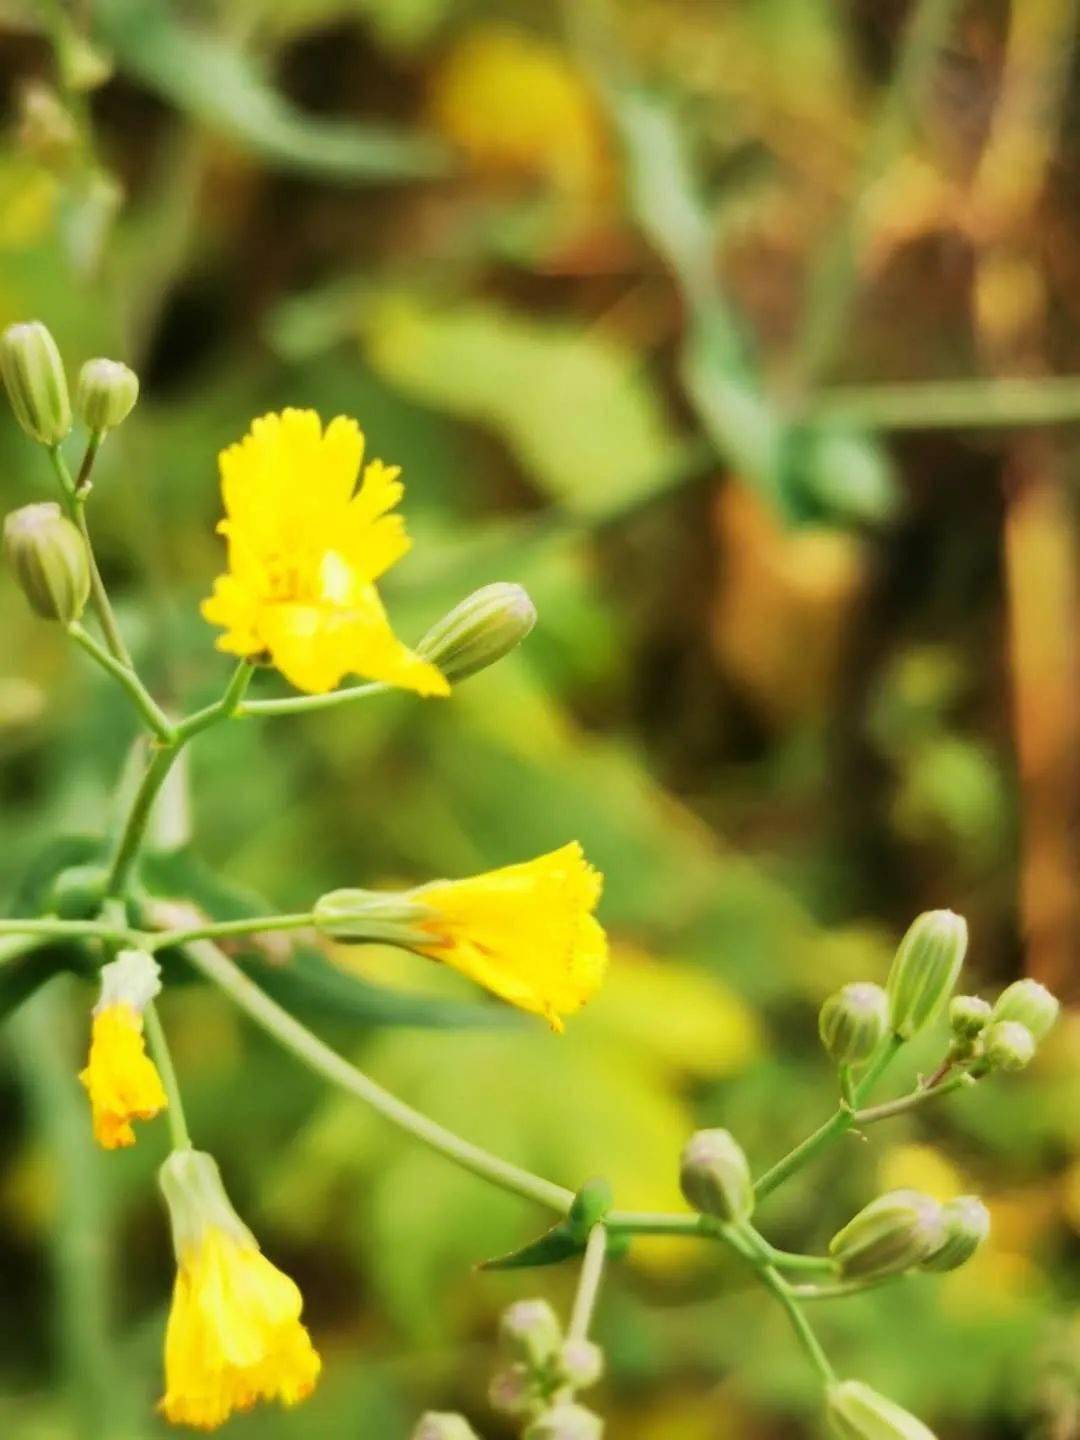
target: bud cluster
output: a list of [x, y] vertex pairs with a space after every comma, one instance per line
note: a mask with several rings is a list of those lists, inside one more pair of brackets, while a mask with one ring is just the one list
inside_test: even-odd
[[867, 1205], [833, 1237], [828, 1248], [844, 1280], [863, 1280], [883, 1278], [917, 1268], [938, 1273], [951, 1270], [966, 1262], [989, 1235], [990, 1216], [978, 1197], [962, 1196], [943, 1204], [915, 1190], [904, 1189], [881, 1195]]
[[507, 1364], [494, 1376], [488, 1396], [493, 1408], [528, 1421], [522, 1440], [598, 1440], [603, 1428], [599, 1418], [574, 1402], [576, 1393], [597, 1383], [603, 1372], [603, 1357], [600, 1348], [585, 1338], [566, 1337], [552, 1307], [542, 1299], [517, 1301], [504, 1312], [500, 1327], [500, 1342]]
[[958, 996], [952, 1002], [949, 1013], [953, 1039], [950, 1055], [952, 1062], [966, 1064], [975, 1076], [998, 1070], [1009, 1073], [1023, 1069], [1031, 1062], [1039, 1045], [1053, 1027], [1060, 1009], [1059, 1002], [1045, 986], [1033, 979], [1021, 979], [1008, 986], [993, 1005], [977, 996]]

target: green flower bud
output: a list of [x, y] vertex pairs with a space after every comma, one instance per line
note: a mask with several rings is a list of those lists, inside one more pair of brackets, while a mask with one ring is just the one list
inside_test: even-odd
[[967, 1041], [975, 1039], [983, 1030], [989, 1021], [992, 1011], [990, 1004], [980, 997], [971, 995], [954, 996], [949, 1005], [949, 1020], [952, 1033], [958, 1040]]
[[829, 1245], [830, 1254], [835, 1258], [844, 1277], [852, 1279], [898, 1273], [917, 1265], [945, 1242], [945, 1226], [941, 1206], [933, 1199], [916, 1191], [905, 1189], [881, 1195], [865, 1207], [834, 1236]]
[[1022, 1070], [1031, 1062], [1036, 1050], [1035, 1038], [1029, 1029], [1018, 1021], [1005, 1020], [992, 1023], [983, 1033], [984, 1058], [989, 1068], [1010, 1072]]
[[492, 665], [514, 649], [533, 629], [537, 616], [533, 602], [524, 588], [517, 584], [498, 582], [481, 588], [469, 595], [427, 631], [416, 647], [417, 653], [438, 667], [449, 682], [456, 683]]
[[692, 1208], [728, 1223], [748, 1220], [754, 1209], [754, 1190], [748, 1161], [740, 1145], [726, 1129], [700, 1130], [690, 1138], [682, 1152], [680, 1168], [680, 1183], [683, 1195]]
[[819, 1034], [825, 1050], [837, 1065], [858, 1064], [868, 1059], [885, 1035], [888, 1028], [888, 998], [883, 988], [871, 982], [855, 982], [847, 985], [824, 1001], [819, 1016]]
[[102, 433], [121, 425], [133, 408], [139, 395], [139, 381], [137, 375], [123, 363], [104, 358], [96, 358], [86, 362], [81, 369], [76, 386], [76, 410], [90, 432]]
[[563, 1336], [561, 1325], [551, 1306], [543, 1298], [515, 1302], [502, 1315], [500, 1325], [500, 1337], [507, 1351], [514, 1357], [531, 1366], [542, 1366], [552, 1359], [562, 1344]]
[[422, 928], [422, 921], [432, 918], [432, 910], [411, 898], [410, 892], [383, 892], [358, 889], [339, 889], [323, 895], [316, 901], [313, 911], [314, 925], [323, 933], [342, 942], [384, 942], [408, 948], [430, 942], [431, 937]]
[[603, 1422], [594, 1413], [574, 1404], [564, 1403], [557, 1406], [533, 1422], [523, 1433], [522, 1440], [601, 1440], [603, 1432]]
[[0, 337], [0, 369], [16, 419], [23, 430], [32, 438], [45, 445], [53, 446], [65, 437], [71, 429], [71, 411], [64, 367], [53, 337], [43, 323], [32, 321], [9, 326]]
[[457, 1414], [428, 1412], [421, 1419], [412, 1434], [411, 1440], [477, 1440], [476, 1433], [464, 1418]]
[[992, 1022], [1020, 1022], [1031, 1034], [1037, 1043], [1042, 1041], [1056, 1022], [1060, 1009], [1059, 1001], [1044, 985], [1032, 979], [1021, 979], [1008, 986], [997, 999], [992, 1011]]
[[955, 1269], [969, 1260], [989, 1235], [991, 1223], [989, 1211], [977, 1196], [961, 1196], [947, 1202], [941, 1207], [946, 1231], [942, 1245], [920, 1263], [923, 1270], [939, 1273]]
[[891, 1027], [897, 1036], [908, 1039], [935, 1018], [953, 990], [967, 947], [967, 925], [963, 918], [946, 909], [924, 913], [915, 920], [901, 941], [889, 973], [887, 984]]
[[63, 919], [91, 919], [100, 912], [107, 887], [108, 867], [100, 864], [88, 864], [67, 868], [59, 873], [48, 888], [47, 911]]
[[589, 1388], [598, 1382], [604, 1371], [604, 1356], [599, 1346], [586, 1339], [572, 1339], [563, 1344], [558, 1357], [558, 1371], [567, 1386], [573, 1390]]
[[77, 527], [63, 515], [55, 502], [46, 502], [23, 507], [7, 516], [4, 525], [4, 550], [17, 580], [33, 610], [42, 617], [70, 624], [81, 616], [88, 598], [90, 586], [89, 560], [85, 543]]
[[488, 1398], [492, 1408], [502, 1413], [512, 1415], [523, 1415], [532, 1408], [538, 1397], [538, 1389], [533, 1375], [526, 1365], [517, 1363], [495, 1374], [489, 1386]]
[[830, 1386], [826, 1393], [826, 1413], [830, 1428], [840, 1440], [935, 1440], [933, 1433], [917, 1418], [860, 1381], [846, 1381]]

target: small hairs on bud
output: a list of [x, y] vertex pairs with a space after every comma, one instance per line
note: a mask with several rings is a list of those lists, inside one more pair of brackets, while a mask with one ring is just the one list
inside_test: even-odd
[[1042, 1041], [1056, 1022], [1060, 1009], [1059, 1001], [1044, 985], [1032, 979], [1021, 979], [1008, 986], [997, 999], [992, 1011], [992, 1022], [1019, 1022], [1029, 1031], [1037, 1043]]
[[1005, 1020], [992, 1023], [983, 1033], [984, 1058], [989, 1068], [1009, 1072], [1016, 1072], [1025, 1068], [1033, 1058], [1037, 1047], [1035, 1037], [1027, 1027], [1018, 1021]]
[[944, 1244], [946, 1233], [941, 1206], [932, 1198], [914, 1190], [902, 1189], [878, 1197], [859, 1212], [830, 1241], [829, 1252], [837, 1262], [844, 1278], [854, 1279], [899, 1273], [919, 1264]]
[[586, 1339], [572, 1339], [566, 1341], [559, 1352], [557, 1366], [559, 1374], [569, 1389], [576, 1391], [591, 1387], [600, 1380], [604, 1369], [604, 1356], [599, 1346]]
[[887, 982], [891, 1028], [897, 1036], [906, 1040], [934, 1019], [946, 1002], [955, 985], [967, 947], [967, 925], [963, 918], [948, 910], [937, 910], [924, 913], [916, 918], [901, 941], [891, 967]]
[[980, 997], [972, 995], [958, 995], [950, 1001], [948, 1014], [952, 1033], [958, 1040], [967, 1041], [975, 1039], [984, 1029], [991, 1017], [992, 1008], [988, 1002]]
[[90, 591], [90, 568], [86, 545], [77, 527], [63, 515], [55, 502], [45, 502], [23, 507], [7, 516], [3, 533], [5, 554], [19, 584], [34, 611], [42, 617], [70, 625], [83, 613]]
[[411, 1436], [411, 1440], [477, 1440], [476, 1433], [464, 1418], [458, 1414], [429, 1412], [421, 1418]]
[[532, 1366], [544, 1365], [556, 1354], [563, 1341], [562, 1327], [554, 1311], [548, 1302], [542, 1299], [516, 1301], [503, 1313], [500, 1323], [500, 1337], [507, 1351], [512, 1357]]
[[496, 663], [525, 639], [535, 625], [537, 612], [527, 592], [518, 584], [499, 582], [478, 589], [463, 600], [430, 628], [417, 645], [417, 653], [437, 667], [451, 684], [456, 683]]
[[926, 1271], [941, 1273], [956, 1269], [970, 1259], [989, 1235], [991, 1226], [990, 1214], [983, 1202], [976, 1196], [960, 1196], [947, 1202], [941, 1207], [945, 1230], [945, 1238], [942, 1245], [921, 1262], [920, 1268]]
[[701, 1213], [712, 1216], [726, 1223], [734, 1223], [748, 1219], [754, 1209], [754, 1189], [748, 1161], [741, 1147], [728, 1130], [718, 1128], [698, 1131], [692, 1136], [683, 1149], [680, 1166], [680, 1183], [683, 1194], [689, 1204]]
[[888, 998], [882, 986], [869, 982], [852, 982], [825, 1000], [819, 1015], [819, 1034], [826, 1052], [837, 1065], [854, 1065], [866, 1061], [884, 1037], [888, 1028]]
[[139, 395], [139, 381], [135, 372], [121, 362], [103, 358], [95, 358], [86, 362], [81, 369], [76, 386], [76, 410], [90, 432], [100, 435], [120, 425], [133, 409]]
[[46, 327], [37, 320], [9, 326], [0, 337], [0, 370], [16, 420], [27, 435], [40, 443], [51, 447], [59, 443], [71, 430], [71, 409], [64, 367], [54, 339]]
[[522, 1440], [602, 1440], [603, 1424], [599, 1417], [592, 1412], [576, 1404], [560, 1404], [537, 1419], [523, 1433]]

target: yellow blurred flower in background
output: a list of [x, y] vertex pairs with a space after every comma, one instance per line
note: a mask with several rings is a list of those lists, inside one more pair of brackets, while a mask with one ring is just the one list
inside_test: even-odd
[[595, 101], [582, 77], [559, 49], [515, 27], [490, 23], [470, 31], [450, 51], [435, 74], [429, 105], [432, 124], [482, 171], [543, 177], [565, 191], [595, 196], [607, 188], [611, 166], [607, 142]]
[[394, 636], [374, 582], [411, 548], [401, 516], [389, 514], [403, 495], [398, 469], [373, 460], [364, 467], [360, 488], [356, 487], [365, 444], [356, 421], [338, 416], [324, 429], [316, 412], [288, 409], [256, 419], [245, 439], [220, 453], [220, 472], [226, 516], [217, 529], [228, 538], [228, 572], [216, 580], [212, 596], [202, 604], [203, 617], [226, 630], [217, 642], [220, 649], [252, 659], [267, 652], [277, 668], [299, 689], [318, 694], [332, 689], [349, 673], [429, 695], [448, 694], [448, 684], [436, 668], [413, 653]]

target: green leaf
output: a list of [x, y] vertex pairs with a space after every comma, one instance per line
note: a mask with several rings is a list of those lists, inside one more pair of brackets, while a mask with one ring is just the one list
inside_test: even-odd
[[433, 141], [408, 135], [388, 126], [315, 118], [304, 115], [262, 80], [249, 61], [220, 38], [181, 23], [162, 0], [99, 0], [93, 9], [98, 39], [112, 51], [120, 68], [177, 107], [228, 138], [257, 151], [283, 167], [353, 182], [407, 180], [438, 175], [447, 169], [446, 153]]
[[658, 397], [631, 351], [609, 338], [582, 331], [579, 326], [528, 317], [490, 303], [469, 303], [437, 308], [400, 293], [373, 304], [362, 321], [370, 363], [386, 380], [428, 405], [491, 427], [503, 438], [543, 492], [575, 514], [592, 520], [611, 517], [665, 490], [685, 474], [690, 454], [673, 432]]

